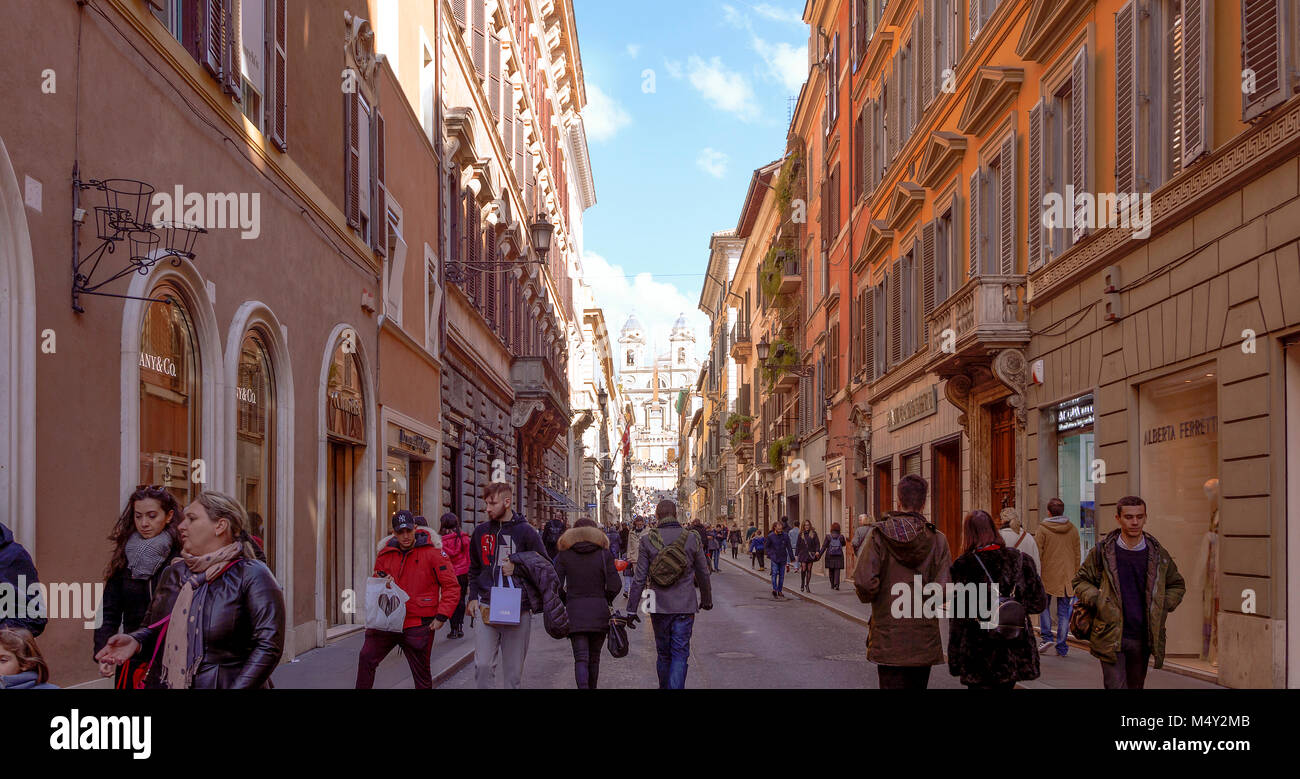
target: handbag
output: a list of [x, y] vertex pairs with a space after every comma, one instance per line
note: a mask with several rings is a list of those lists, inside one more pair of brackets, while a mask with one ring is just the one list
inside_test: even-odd
[[[989, 629], [989, 634], [996, 639], [1007, 641], [1018, 639], [1023, 636], [1028, 620], [1027, 614], [1023, 606], [1014, 596], [1019, 582], [1013, 586], [1012, 595], [1007, 596], [999, 595], [998, 605], [989, 622], [984, 626], [995, 625]], [[977, 552], [971, 553], [983, 569], [991, 585], [996, 585]], [[1019, 564], [1023, 567], [1023, 553], [1020, 553]]]
[[365, 628], [380, 631], [402, 633], [406, 616], [406, 603], [411, 597], [397, 585], [391, 577], [369, 577], [366, 583]]
[[503, 577], [503, 573], [499, 569], [497, 584], [490, 589], [489, 612], [484, 622], [493, 626], [519, 626], [521, 617], [521, 602], [522, 590], [511, 583], [509, 577]]
[[609, 619], [609, 628], [606, 645], [611, 655], [616, 658], [625, 657], [629, 651], [629, 641], [627, 631], [629, 627], [635, 630], [635, 622], [628, 616], [616, 613]]
[[148, 627], [151, 628], [163, 626], [156, 640], [154, 650], [148, 663], [142, 663], [133, 667], [131, 662], [126, 663], [115, 681], [114, 689], [144, 689], [146, 679], [159, 650], [164, 644], [170, 619], [170, 614]]
[[1090, 638], [1095, 617], [1095, 610], [1076, 599], [1073, 605], [1069, 621], [1069, 632], [1082, 641]]

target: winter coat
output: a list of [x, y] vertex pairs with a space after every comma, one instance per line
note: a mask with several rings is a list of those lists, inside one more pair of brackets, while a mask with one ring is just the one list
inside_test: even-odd
[[[0, 522], [0, 584], [10, 584], [14, 589], [15, 597], [28, 598], [27, 588], [39, 581], [36, 569], [31, 557], [25, 548], [15, 541], [12, 531], [4, 524]], [[22, 619], [12, 618], [0, 618], [0, 627], [21, 627], [31, 632], [33, 636], [39, 636], [46, 626], [47, 618], [30, 616], [30, 608], [27, 617]], [[39, 605], [28, 600], [29, 607]]]
[[[833, 532], [828, 535], [823, 543], [819, 556], [824, 558], [826, 568], [831, 571], [845, 568], [845, 556], [847, 552], [848, 541], [841, 533]], [[837, 548], [839, 553], [834, 553]]]
[[628, 535], [628, 542], [626, 550], [626, 559], [634, 566], [638, 556], [641, 540], [649, 533], [650, 529], [646, 524], [641, 530], [631, 529]]
[[[286, 617], [282, 590], [266, 565], [254, 559], [239, 558], [217, 578], [203, 586], [209, 589], [202, 613], [203, 655], [190, 686], [195, 689], [242, 689], [266, 687], [283, 653]], [[166, 567], [151, 605], [143, 620], [145, 626], [129, 634], [142, 647], [133, 658], [134, 662], [149, 663], [154, 654], [155, 644], [163, 630], [183, 629], [183, 625], [152, 627], [170, 614], [183, 583], [183, 575], [187, 570], [184, 561], [176, 561]], [[161, 687], [161, 651], [158, 661], [152, 663], [145, 681], [145, 687]]]
[[470, 536], [460, 531], [456, 531], [440, 536], [442, 544], [442, 550], [452, 564], [456, 576], [467, 575], [470, 564]]
[[871, 529], [871, 525], [859, 525], [854, 534], [852, 541], [852, 545], [856, 553], [861, 554], [862, 548]]
[[749, 541], [749, 550], [751, 554], [760, 554], [764, 553], [766, 540], [764, 536], [756, 535]]
[[894, 592], [895, 585], [903, 584], [909, 593], [915, 585], [913, 577], [920, 574], [923, 585], [933, 582], [943, 585], [948, 581], [951, 558], [947, 538], [919, 514], [910, 512], [889, 512], [875, 525], [864, 546], [865, 553], [860, 554], [853, 576], [855, 591], [861, 602], [871, 604], [872, 610], [867, 645], [867, 657], [869, 661], [884, 665], [913, 666], [936, 665], [944, 662], [938, 618], [905, 618], [892, 616], [891, 609], [896, 596]]
[[[951, 579], [954, 584], [988, 585], [990, 576], [997, 583], [999, 597], [1013, 597], [1025, 607], [1026, 619], [1023, 633], [1018, 639], [1004, 640], [993, 637], [989, 629], [981, 626], [978, 616], [973, 613], [970, 596], [961, 604], [952, 605], [962, 616], [951, 619], [948, 646], [948, 666], [951, 674], [967, 685], [984, 685], [1036, 679], [1040, 676], [1039, 657], [1030, 616], [1046, 609], [1047, 599], [1033, 561], [1028, 555], [1007, 547], [999, 547], [991, 550], [962, 554], [951, 565]], [[998, 605], [986, 596], [977, 600], [980, 607]], [[979, 562], [989, 569], [987, 577]]]
[[565, 638], [570, 631], [568, 614], [564, 602], [561, 597], [560, 584], [555, 568], [549, 559], [539, 552], [525, 551], [510, 555], [509, 560], [516, 566], [514, 575], [522, 581], [530, 603], [539, 605], [533, 607], [532, 613], [542, 612], [547, 633], [554, 638]]
[[1081, 544], [1079, 531], [1067, 518], [1062, 521], [1042, 520], [1035, 537], [1040, 563], [1041, 576], [1046, 591], [1050, 596], [1074, 596], [1072, 581], [1081, 564]]
[[729, 532], [728, 539], [733, 546], [739, 547], [742, 542], [741, 534], [739, 530], [734, 529]]
[[[618, 531], [612, 528], [608, 528], [604, 533], [607, 539], [607, 547], [611, 550], [611, 554], [615, 557], [620, 557], [622, 547]], [[557, 553], [558, 551], [558, 541], [557, 543]]]
[[404, 552], [395, 538], [389, 541], [377, 555], [374, 570], [392, 577], [394, 583], [410, 597], [406, 604], [406, 617], [403, 630], [418, 626], [423, 618], [443, 617], [448, 620], [456, 610], [460, 596], [460, 588], [452, 564], [438, 547], [433, 545], [431, 533], [416, 532], [413, 546]]
[[769, 561], [776, 565], [784, 565], [788, 563], [793, 555], [793, 550], [787, 533], [774, 531], [766, 535], [764, 550]]
[[752, 539], [758, 532], [756, 526], [751, 525], [751, 526], [747, 528], [745, 532], [745, 536], [746, 540]]
[[555, 571], [569, 616], [569, 633], [608, 631], [611, 614], [610, 605], [622, 589], [621, 577], [615, 567], [613, 554], [609, 550], [609, 539], [596, 528], [576, 527], [564, 532], [557, 545], [558, 552], [554, 562]]
[[[468, 571], [469, 581], [467, 600], [472, 601], [476, 600], [485, 605], [490, 603], [490, 592], [497, 580], [501, 563], [517, 552], [535, 551], [547, 557], [541, 535], [526, 520], [522, 515], [516, 512], [507, 520], [500, 522], [490, 520], [476, 526], [470, 538], [470, 562]], [[525, 590], [521, 604], [535, 614], [542, 609], [540, 603], [527, 600], [529, 593]]]
[[[1117, 571], [1116, 546], [1121, 530], [1112, 531], [1093, 547], [1072, 581], [1075, 595], [1081, 603], [1096, 610], [1090, 638], [1090, 652], [1102, 662], [1115, 663], [1121, 644], [1124, 615]], [[1148, 640], [1156, 669], [1162, 667], [1164, 658], [1167, 615], [1177, 607], [1185, 595], [1185, 583], [1169, 553], [1153, 536], [1143, 533], [1149, 549], [1146, 585], [1143, 593], [1147, 614]]]
[[[1038, 548], [1033, 534], [1024, 529], [1018, 531], [1008, 527], [1004, 527], [999, 532], [1005, 546], [1010, 549], [1014, 549], [1027, 555], [1033, 560], [1036, 570], [1041, 570], [1041, 565]], [[1021, 532], [1025, 533], [1022, 538]]]
[[552, 519], [547, 522], [540, 531], [546, 553], [549, 558], [553, 558], [557, 551], [557, 543], [559, 538], [567, 528], [566, 522], [560, 519]]
[[811, 563], [817, 560], [820, 552], [819, 545], [820, 540], [816, 532], [802, 533], [795, 547], [795, 559], [801, 564]]
[[0, 676], [0, 689], [60, 689], [55, 685], [49, 682], [37, 683], [38, 675], [37, 670], [27, 670], [12, 675]]
[[665, 548], [671, 545], [681, 533], [693, 533], [685, 542], [685, 552], [689, 562], [688, 567], [677, 581], [665, 589], [649, 584], [649, 569], [658, 552], [648, 534], [642, 539], [628, 602], [632, 608], [639, 608], [642, 591], [649, 585], [655, 595], [655, 607], [653, 613], [664, 614], [693, 614], [702, 609], [707, 610], [712, 608], [712, 599], [709, 566], [697, 534], [683, 527], [673, 517], [665, 517], [656, 529]]
[[706, 532], [706, 551], [710, 552], [717, 551], [721, 548], [721, 542], [716, 532], [712, 531]]
[[105, 584], [101, 603], [102, 623], [94, 632], [93, 651], [97, 654], [119, 630], [129, 633], [139, 629], [144, 623], [144, 618], [168, 563], [181, 554], [178, 540], [153, 575], [147, 578], [135, 578], [129, 568], [125, 566], [109, 576]]

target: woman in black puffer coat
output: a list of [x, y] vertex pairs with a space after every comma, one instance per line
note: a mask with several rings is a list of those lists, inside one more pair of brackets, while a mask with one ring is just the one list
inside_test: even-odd
[[811, 593], [810, 586], [813, 571], [813, 565], [819, 558], [819, 537], [810, 521], [805, 521], [798, 538], [795, 551], [796, 559], [800, 566], [800, 591]]
[[559, 538], [554, 565], [569, 616], [569, 635], [574, 655], [576, 684], [579, 689], [597, 689], [600, 654], [608, 633], [611, 614], [610, 605], [622, 589], [622, 582], [616, 569], [609, 538], [590, 519], [580, 519]]
[[966, 551], [951, 564], [951, 577], [953, 585], [972, 584], [981, 585], [980, 608], [997, 608], [997, 600], [992, 597], [990, 582], [998, 583], [998, 594], [1018, 601], [1024, 608], [1026, 619], [1022, 635], [1013, 639], [1000, 639], [982, 624], [969, 603], [953, 604], [958, 616], [951, 620], [948, 651], [949, 672], [970, 689], [1013, 689], [1017, 681], [1035, 679], [1040, 675], [1039, 657], [1028, 615], [1041, 612], [1047, 606], [1046, 594], [1032, 558], [1018, 550], [1006, 548], [989, 514], [979, 509], [969, 513], [963, 522], [963, 539]]

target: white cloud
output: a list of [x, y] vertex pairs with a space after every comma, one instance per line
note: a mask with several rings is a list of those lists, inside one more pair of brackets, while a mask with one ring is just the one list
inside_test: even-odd
[[714, 107], [732, 114], [743, 121], [753, 121], [759, 117], [759, 109], [755, 101], [754, 91], [748, 80], [740, 73], [727, 69], [723, 64], [720, 57], [715, 56], [707, 62], [697, 56], [692, 55], [687, 62], [688, 78], [692, 86]]
[[628, 56], [634, 59], [638, 56], [641, 48], [641, 44], [629, 43], [626, 47], [626, 52]]
[[729, 160], [728, 155], [706, 146], [699, 154], [696, 161], [697, 166], [710, 175], [719, 179], [724, 178]]
[[594, 84], [588, 83], [587, 88], [588, 103], [583, 112], [583, 122], [588, 136], [592, 141], [601, 142], [612, 139], [620, 129], [630, 124], [632, 120], [630, 114], [615, 100]]
[[767, 65], [768, 75], [780, 82], [788, 92], [797, 94], [808, 75], [808, 63], [807, 44], [793, 45], [782, 42], [771, 44], [756, 36], [751, 40], [751, 45]]
[[665, 60], [665, 68], [672, 77], [676, 79], [679, 79], [683, 77], [683, 70], [681, 62], [678, 60]]
[[773, 20], [793, 24], [803, 24], [803, 20], [800, 14], [792, 10], [780, 8], [766, 3], [761, 3], [751, 7], [754, 12], [761, 16]]
[[[592, 288], [595, 305], [603, 309], [609, 335], [616, 343], [620, 331], [631, 313], [644, 325], [647, 342], [659, 352], [668, 352], [670, 331], [679, 315], [684, 313], [695, 332], [696, 344], [695, 356], [702, 361], [709, 355], [709, 319], [698, 308], [698, 299], [685, 294], [672, 283], [655, 280], [651, 273], [642, 273], [629, 277], [621, 266], [611, 264], [603, 257], [587, 250], [583, 255], [584, 279]], [[616, 360], [616, 368], [622, 363]]]

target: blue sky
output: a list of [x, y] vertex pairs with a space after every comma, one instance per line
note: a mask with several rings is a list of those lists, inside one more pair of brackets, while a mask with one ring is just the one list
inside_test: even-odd
[[[636, 3], [625, 0], [574, 0], [588, 101], [584, 114], [598, 203], [584, 215], [584, 273], [615, 334], [633, 308], [662, 349], [678, 312], [685, 311], [697, 329], [697, 339], [707, 341], [707, 318], [697, 307], [712, 232], [734, 228], [752, 171], [783, 154], [791, 104], [807, 74], [807, 27], [801, 22], [803, 0], [768, 0], [764, 2], [667, 0], [656, 3]], [[707, 343], [699, 343], [701, 357], [707, 354]]]

